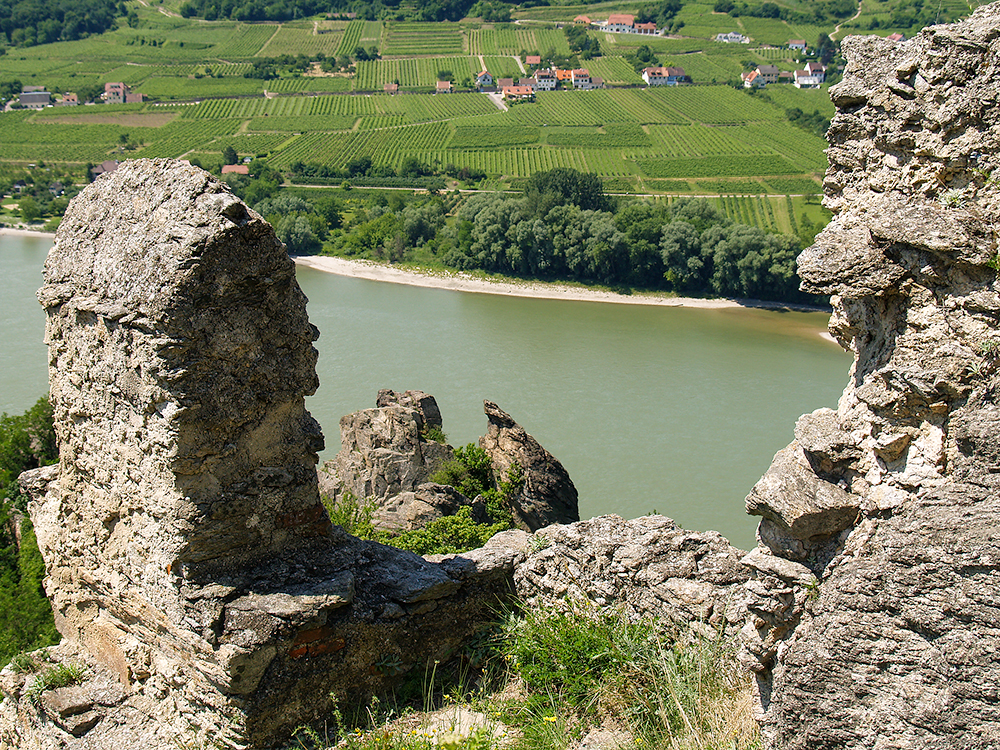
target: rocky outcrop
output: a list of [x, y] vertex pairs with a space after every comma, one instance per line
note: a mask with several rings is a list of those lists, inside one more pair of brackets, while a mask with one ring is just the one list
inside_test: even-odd
[[351, 492], [356, 498], [374, 501], [378, 506], [402, 492], [412, 492], [425, 482], [448, 461], [455, 457], [451, 446], [427, 438], [429, 428], [441, 429], [442, 423], [440, 412], [433, 397], [421, 392], [409, 391], [402, 394], [384, 390], [379, 392], [378, 407], [345, 415], [341, 420], [341, 449], [333, 459], [325, 463], [320, 473], [320, 490], [336, 501], [345, 492]]
[[[373, 522], [377, 529], [394, 532], [420, 527], [440, 517], [456, 514], [462, 506], [472, 506], [473, 518], [482, 523], [490, 523], [482, 498], [467, 498], [454, 488], [429, 481], [434, 474], [456, 456], [452, 446], [433, 440], [434, 429], [440, 434], [444, 422], [434, 397], [421, 391], [380, 390], [376, 407], [351, 414], [341, 418], [341, 449], [335, 458], [325, 463], [319, 474], [320, 491], [335, 502], [349, 492], [356, 498], [375, 503]], [[553, 523], [568, 523], [579, 520], [576, 489], [563, 466], [515, 421], [492, 402], [485, 401], [485, 412], [489, 421], [487, 436], [480, 439], [480, 446], [487, 451], [496, 483], [507, 481], [510, 469], [516, 464], [520, 476], [518, 488], [507, 497], [515, 524], [531, 532]]]
[[488, 419], [488, 431], [478, 442], [491, 459], [494, 475], [498, 482], [506, 479], [512, 466], [517, 465], [520, 469], [523, 480], [520, 490], [511, 500], [511, 510], [516, 524], [529, 531], [534, 531], [553, 523], [568, 523], [579, 520], [578, 499], [577, 491], [564, 467], [527, 432], [493, 402], [486, 400], [484, 404], [484, 411]]
[[87, 680], [81, 689], [31, 698], [35, 675], [26, 679], [7, 669], [0, 675], [0, 744], [26, 749], [199, 746], [268, 747], [282, 740], [297, 726], [328, 714], [336, 699], [361, 700], [430, 660], [443, 659], [487, 622], [509, 595], [518, 548], [497, 544], [438, 565], [406, 552], [351, 538], [331, 525], [319, 498], [315, 466], [323, 435], [303, 404], [316, 387], [316, 329], [309, 324], [292, 262], [268, 225], [206, 172], [179, 162], [135, 160], [90, 185], [71, 203], [49, 256], [39, 297], [46, 310], [51, 392], [60, 457], [58, 471], [44, 469], [25, 477], [30, 512], [47, 570], [46, 587], [64, 643], [52, 658], [87, 665]]
[[740, 559], [745, 555], [716, 532], [692, 532], [679, 528], [669, 517], [651, 516], [627, 521], [612, 514], [572, 524], [547, 526], [532, 537], [526, 559], [516, 567], [515, 579], [518, 595], [530, 608], [559, 608], [574, 600], [586, 600], [601, 608], [622, 608], [634, 619], [668, 620], [683, 626], [691, 625], [711, 629], [742, 625], [744, 614], [742, 585], [749, 577]]
[[1000, 587], [1000, 465], [998, 461], [1000, 321], [997, 232], [1000, 190], [1000, 5], [992, 4], [956, 25], [931, 27], [904, 44], [873, 37], [847, 38], [843, 45], [848, 64], [843, 81], [830, 90], [838, 111], [831, 125], [825, 202], [837, 215], [798, 261], [805, 290], [834, 296], [830, 331], [856, 358], [837, 411], [821, 410], [799, 420], [795, 442], [782, 452], [748, 499], [748, 510], [761, 516], [758, 550], [744, 560], [754, 575], [748, 586], [750, 620], [744, 629], [746, 661], [757, 672], [762, 724], [769, 747], [791, 750], [811, 748], [990, 748], [1000, 736], [1000, 614], [995, 593]]

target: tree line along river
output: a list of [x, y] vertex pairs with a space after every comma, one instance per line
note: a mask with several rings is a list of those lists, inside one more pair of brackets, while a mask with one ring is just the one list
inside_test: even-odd
[[[741, 308], [697, 309], [506, 297], [423, 288], [346, 278], [299, 266], [298, 279], [309, 300], [309, 318], [319, 329], [319, 391], [306, 403], [326, 433], [326, 459], [339, 449], [339, 417], [374, 405], [378, 388], [421, 389], [438, 397], [449, 442], [456, 446], [477, 440], [486, 428], [482, 399], [495, 400], [564, 464], [579, 489], [582, 518], [613, 512], [630, 519], [657, 510], [689, 529], [716, 529], [745, 549], [753, 546], [755, 520], [744, 515], [743, 498], [766, 469], [774, 453], [790, 441], [797, 416], [823, 406], [834, 406], [846, 382], [851, 357], [821, 336], [829, 316], [822, 313], [780, 312]], [[43, 313], [33, 294], [41, 282], [41, 267], [50, 243], [46, 238], [0, 235], [0, 272], [7, 286], [0, 312], [0, 412], [21, 413], [47, 390]]]

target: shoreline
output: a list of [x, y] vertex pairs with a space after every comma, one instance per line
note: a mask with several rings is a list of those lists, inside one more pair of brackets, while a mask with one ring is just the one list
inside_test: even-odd
[[[496, 281], [478, 278], [462, 272], [445, 272], [434, 274], [367, 261], [330, 256], [309, 255], [305, 256], [291, 256], [296, 264], [326, 273], [372, 281], [454, 291], [531, 298], [621, 304], [709, 309], [739, 308], [794, 311], [799, 312], [829, 312], [819, 307], [761, 300], [724, 298], [716, 299], [660, 296], [640, 293], [624, 295], [605, 290], [534, 281]], [[54, 233], [22, 228], [0, 227], [0, 236], [9, 235], [55, 239]], [[832, 341], [832, 337], [825, 332], [820, 335]]]
[[532, 298], [654, 306], [683, 307], [707, 309], [740, 308], [783, 310], [802, 312], [829, 312], [820, 307], [778, 302], [724, 298], [712, 299], [685, 297], [670, 297], [639, 293], [626, 295], [604, 290], [533, 281], [495, 281], [477, 278], [462, 272], [445, 272], [439, 275], [385, 265], [366, 260], [358, 260], [329, 256], [291, 256], [297, 264], [323, 272], [374, 281], [454, 291]]
[[53, 240], [55, 239], [55, 233], [38, 230], [20, 228], [6, 227], [0, 227], [0, 236], [4, 235], [23, 236], [45, 238]]

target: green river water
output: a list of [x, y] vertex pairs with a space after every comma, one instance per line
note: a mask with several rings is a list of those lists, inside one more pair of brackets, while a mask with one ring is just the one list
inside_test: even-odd
[[[797, 416], [822, 406], [834, 406], [847, 380], [850, 357], [823, 337], [827, 315], [732, 308], [711, 310], [530, 299], [429, 289], [345, 278], [300, 267], [297, 276], [309, 300], [309, 318], [320, 329], [319, 391], [307, 404], [327, 435], [327, 458], [338, 450], [340, 416], [373, 405], [379, 388], [424, 390], [437, 396], [450, 442], [455, 446], [476, 440], [486, 429], [481, 400], [493, 399], [564, 464], [579, 489], [582, 518], [613, 512], [628, 518], [658, 511], [690, 529], [716, 529], [745, 549], [753, 546], [755, 521], [744, 514], [743, 499], [778, 450], [790, 441]], [[46, 391], [44, 316], [34, 297], [49, 240], [0, 235], [0, 272], [8, 290], [0, 309], [0, 412], [21, 413]]]

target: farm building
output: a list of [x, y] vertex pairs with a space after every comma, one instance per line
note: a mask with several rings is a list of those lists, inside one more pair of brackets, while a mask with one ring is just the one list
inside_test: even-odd
[[51, 92], [46, 91], [44, 86], [29, 86], [23, 88], [19, 98], [19, 102], [23, 107], [31, 109], [41, 109], [50, 105]]
[[724, 33], [716, 34], [715, 40], [724, 43], [734, 43], [749, 44], [751, 40], [745, 35], [735, 32]]
[[438, 81], [436, 85], [436, 93], [452, 93], [453, 90], [451, 81]]
[[638, 34], [657, 35], [660, 33], [657, 29], [656, 24], [651, 22], [635, 24], [635, 17], [627, 14], [611, 14], [602, 28], [608, 32]]
[[221, 172], [222, 174], [235, 173], [233, 174], [249, 175], [249, 166], [244, 164], [233, 164], [231, 165], [223, 165]]
[[140, 92], [133, 92], [129, 86], [121, 82], [111, 82], [105, 83], [104, 92], [101, 98], [106, 103], [113, 104], [136, 103], [143, 103], [145, 96]]
[[604, 31], [622, 33], [632, 33], [634, 30], [634, 16], [626, 14], [611, 14], [608, 19], [604, 27]]
[[398, 93], [399, 88], [399, 84], [395, 83], [388, 83], [384, 85], [384, 91], [390, 94], [394, 94]]
[[683, 83], [690, 82], [683, 68], [677, 67], [648, 67], [643, 69], [642, 74], [643, 79], [649, 86], [676, 85]]
[[530, 101], [534, 99], [534, 90], [528, 86], [507, 86], [502, 89], [503, 98], [512, 101]]
[[787, 46], [788, 48], [805, 52], [807, 48], [807, 44], [805, 40], [789, 40]]

